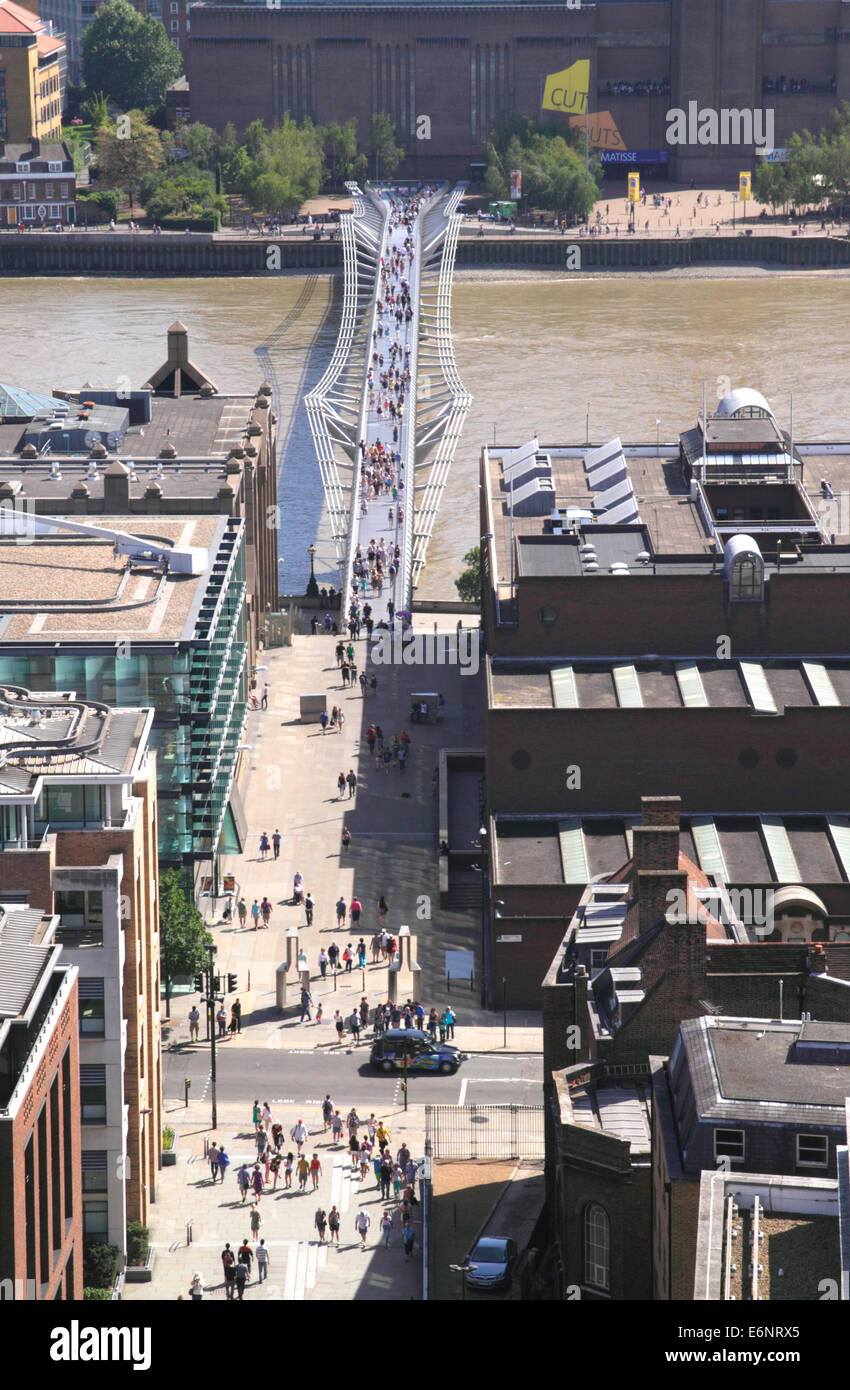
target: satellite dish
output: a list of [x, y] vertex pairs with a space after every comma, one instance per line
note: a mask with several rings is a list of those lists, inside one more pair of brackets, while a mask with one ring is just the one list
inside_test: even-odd
[[91, 430], [87, 430], [84, 437], [84, 442], [87, 448], [91, 449], [101, 442], [101, 437], [99, 432]]
[[112, 431], [107, 434], [106, 441], [110, 449], [117, 450], [120, 446], [122, 442], [122, 435], [117, 431]]

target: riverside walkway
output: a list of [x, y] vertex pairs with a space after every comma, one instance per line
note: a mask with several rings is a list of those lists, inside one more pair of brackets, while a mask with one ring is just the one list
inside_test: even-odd
[[352, 213], [340, 219], [345, 268], [345, 290], [337, 345], [324, 377], [305, 399], [340, 568], [340, 591], [343, 596], [342, 621], [370, 618], [374, 626], [410, 625], [413, 595], [470, 398], [457, 375], [451, 341], [451, 284], [461, 218], [457, 210], [466, 185], [448, 189], [359, 188], [351, 184]]

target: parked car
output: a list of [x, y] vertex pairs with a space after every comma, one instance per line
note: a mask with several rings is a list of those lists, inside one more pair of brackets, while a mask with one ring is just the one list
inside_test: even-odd
[[513, 1271], [517, 1258], [516, 1242], [511, 1238], [485, 1236], [480, 1239], [469, 1254], [467, 1263], [478, 1267], [465, 1276], [468, 1287], [484, 1290], [510, 1289]]
[[404, 1069], [406, 1056], [408, 1071], [453, 1074], [468, 1056], [452, 1044], [434, 1041], [426, 1031], [413, 1029], [389, 1029], [374, 1040], [369, 1061], [385, 1073]]

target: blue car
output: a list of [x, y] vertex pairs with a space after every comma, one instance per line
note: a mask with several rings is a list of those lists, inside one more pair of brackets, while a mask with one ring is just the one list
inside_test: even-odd
[[490, 1237], [485, 1236], [478, 1241], [468, 1257], [468, 1263], [477, 1267], [466, 1275], [467, 1287], [483, 1290], [501, 1290], [510, 1288], [517, 1257], [516, 1243], [512, 1238]]

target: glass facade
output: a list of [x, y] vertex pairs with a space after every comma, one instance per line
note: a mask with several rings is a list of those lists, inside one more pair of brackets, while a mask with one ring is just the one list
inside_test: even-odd
[[[113, 644], [97, 652], [76, 652], [63, 648], [25, 652], [0, 649], [0, 682], [40, 690], [73, 690], [78, 698], [98, 700], [111, 705], [153, 707], [155, 714], [151, 743], [158, 755], [159, 853], [163, 866], [188, 864], [213, 857], [220, 836], [248, 704], [246, 589], [244, 526], [231, 521], [220, 545], [191, 640], [177, 644], [130, 643], [130, 655], [122, 653], [122, 644]], [[66, 786], [46, 789], [36, 810], [35, 829], [39, 837], [47, 824], [84, 827], [103, 821], [99, 788]], [[0, 819], [0, 842], [13, 843], [20, 832], [16, 816]]]

